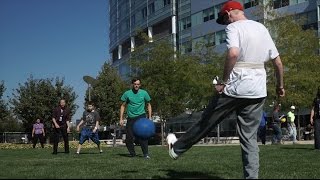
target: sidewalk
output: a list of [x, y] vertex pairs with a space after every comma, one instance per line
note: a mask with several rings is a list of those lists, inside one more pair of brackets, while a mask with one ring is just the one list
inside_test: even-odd
[[[241, 143], [238, 141], [233, 141], [230, 143], [202, 143], [200, 142], [195, 145], [196, 146], [227, 146], [238, 145]], [[300, 140], [302, 141], [297, 141], [297, 145], [302, 144], [300, 145], [305, 144], [314, 144], [314, 140]], [[281, 145], [293, 145], [293, 142], [291, 141], [284, 141], [284, 143], [282, 144], [278, 144]], [[272, 145], [271, 141], [267, 141], [269, 142], [266, 142], [266, 145]], [[263, 144], [260, 142], [258, 142], [259, 147], [261, 145]]]

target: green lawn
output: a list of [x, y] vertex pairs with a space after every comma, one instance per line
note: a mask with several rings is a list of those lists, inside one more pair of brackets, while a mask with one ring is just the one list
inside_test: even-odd
[[[142, 156], [140, 147], [136, 147], [136, 151], [139, 156], [132, 158], [127, 157], [127, 149], [124, 147], [103, 147], [104, 153], [99, 154], [97, 149], [93, 148], [88, 148], [82, 149], [82, 154], [78, 155], [73, 153], [77, 150], [72, 148], [70, 154], [59, 153], [58, 155], [51, 155], [52, 148], [20, 149], [0, 149], [0, 178], [6, 179], [21, 178], [42, 178], [46, 179], [61, 178], [84, 178], [95, 179], [100, 178], [109, 179], [113, 178], [118, 179], [138, 178], [145, 179], [167, 179], [175, 178], [179, 179], [188, 178], [226, 179], [243, 178], [240, 145], [233, 145], [231, 146], [195, 146], [177, 160], [170, 159], [165, 146], [150, 146], [150, 160], [145, 160]], [[260, 178], [265, 179], [295, 179], [320, 178], [320, 151], [313, 150], [313, 145], [267, 145], [265, 146], [260, 146]]]

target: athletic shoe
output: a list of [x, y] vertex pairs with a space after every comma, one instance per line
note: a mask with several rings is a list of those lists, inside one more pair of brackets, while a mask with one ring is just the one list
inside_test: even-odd
[[135, 157], [137, 155], [135, 154], [129, 154], [128, 157]]
[[179, 155], [174, 152], [173, 145], [177, 140], [176, 136], [174, 135], [176, 134], [171, 133], [170, 134], [169, 133], [167, 137], [167, 141], [169, 152], [169, 154], [171, 158], [176, 160], [177, 159]]
[[147, 160], [151, 159], [150, 156], [146, 155], [143, 157]]
[[100, 150], [100, 153], [103, 153], [103, 150]]

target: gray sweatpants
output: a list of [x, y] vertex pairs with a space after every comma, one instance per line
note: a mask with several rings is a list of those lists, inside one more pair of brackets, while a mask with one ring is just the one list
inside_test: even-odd
[[257, 179], [259, 170], [259, 148], [257, 142], [257, 131], [259, 126], [263, 111], [263, 106], [266, 98], [251, 99], [237, 98], [230, 97], [222, 94], [212, 98], [212, 100], [204, 111], [201, 118], [189, 128], [185, 134], [183, 134], [173, 146], [175, 153], [179, 155], [185, 152], [189, 149], [195, 144], [203, 138], [217, 125], [232, 113], [236, 111], [237, 119], [237, 130], [239, 134], [240, 141], [242, 152], [242, 160], [243, 164], [244, 178], [249, 179]]

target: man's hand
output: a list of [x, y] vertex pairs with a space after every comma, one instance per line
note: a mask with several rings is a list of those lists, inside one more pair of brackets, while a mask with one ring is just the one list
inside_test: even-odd
[[55, 124], [55, 128], [59, 128], [61, 127], [57, 124]]
[[220, 94], [222, 94], [223, 91], [225, 86], [224, 84], [216, 84], [215, 86], [215, 90]]
[[124, 125], [124, 120], [122, 118], [119, 123], [121, 127], [122, 126]]
[[67, 133], [70, 133], [70, 127], [67, 127]]
[[80, 131], [80, 127], [78, 125], [76, 128], [77, 133], [78, 132]]

